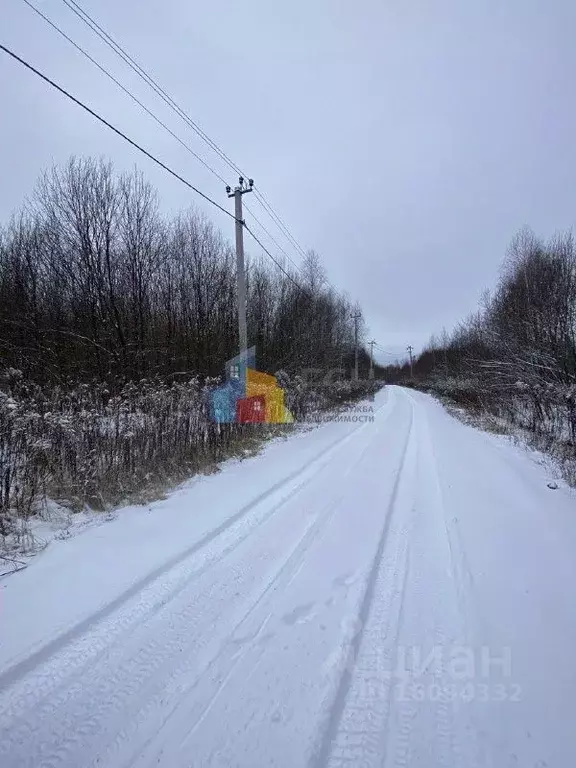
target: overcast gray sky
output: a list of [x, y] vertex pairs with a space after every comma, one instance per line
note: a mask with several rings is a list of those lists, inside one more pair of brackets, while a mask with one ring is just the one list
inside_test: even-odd
[[[240, 167], [251, 174], [302, 245], [320, 252], [332, 283], [360, 301], [370, 333], [389, 351], [403, 350], [408, 342], [419, 348], [433, 333], [452, 326], [474, 309], [484, 288], [493, 286], [508, 243], [517, 230], [527, 224], [544, 237], [574, 225], [574, 174], [576, 167], [575, 45], [576, 3], [570, 0], [292, 0], [288, 4], [265, 0], [82, 0], [81, 5], [141, 63]], [[172, 211], [196, 203], [232, 238], [231, 222], [0, 52], [0, 219], [5, 220], [31, 190], [40, 170], [73, 154], [106, 154], [121, 170], [137, 164], [160, 191], [163, 207]], [[219, 182], [20, 0], [1, 0], [0, 40], [83, 99], [227, 207], [229, 203]], [[147, 103], [233, 184], [236, 179], [59, 0], [31, 0]]]

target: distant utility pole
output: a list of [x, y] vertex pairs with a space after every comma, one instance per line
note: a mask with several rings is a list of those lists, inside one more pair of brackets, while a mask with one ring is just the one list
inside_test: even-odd
[[412, 345], [407, 345], [407, 350], [409, 354], [410, 362], [410, 377], [412, 380], [413, 376], [413, 349]]
[[245, 186], [245, 181], [243, 177], [239, 177], [239, 185], [232, 191], [230, 186], [225, 187], [229, 198], [235, 197], [236, 245], [237, 289], [238, 321], [239, 327], [239, 340], [240, 354], [245, 353], [248, 347], [246, 311], [246, 285], [244, 259], [244, 254], [243, 231], [244, 225], [242, 199], [243, 194], [253, 191], [254, 180], [249, 178], [249, 186]]
[[357, 312], [351, 315], [351, 317], [354, 321], [355, 335], [355, 359], [354, 380], [358, 381], [359, 377], [358, 360], [358, 321], [362, 316], [360, 312]]
[[370, 362], [369, 379], [374, 379], [374, 371], [373, 352], [373, 348], [376, 343], [375, 340], [373, 340], [369, 342], [370, 348]]

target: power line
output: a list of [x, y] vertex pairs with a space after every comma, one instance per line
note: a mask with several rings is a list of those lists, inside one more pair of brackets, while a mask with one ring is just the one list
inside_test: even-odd
[[[79, 18], [109, 47], [159, 95], [162, 100], [186, 122], [219, 156], [233, 171], [244, 177], [248, 176], [231, 159], [200, 127], [175, 101], [159, 84], [109, 33], [74, 0], [63, 0], [64, 4]], [[290, 242], [302, 256], [306, 258], [306, 253], [293, 236], [288, 228], [260, 190], [255, 190], [255, 196], [260, 204], [280, 229]]]
[[244, 227], [256, 242], [271, 259], [285, 276], [301, 291], [308, 296], [312, 296], [311, 291], [305, 288], [292, 277], [283, 267], [264, 245], [244, 221]]
[[[78, 44], [29, 0], [22, 0], [26, 4], [50, 26], [113, 82], [176, 140], [222, 183], [226, 185], [226, 180], [161, 120], [127, 88], [83, 48]], [[293, 266], [299, 271], [298, 266], [253, 212], [245, 205], [246, 209], [265, 233]]]
[[249, 213], [256, 222], [291, 264], [299, 271], [300, 268], [286, 252], [269, 231], [265, 226], [248, 206], [244, 203], [244, 207]]
[[306, 289], [301, 286], [283, 267], [263, 244], [246, 223], [243, 224], [246, 230], [252, 237], [256, 242], [272, 260], [276, 265], [291, 282], [304, 293], [310, 293]]
[[[197, 188], [172, 169], [117, 128], [112, 124], [66, 90], [8, 48], [0, 43], [0, 49], [62, 94], [79, 106], [104, 125], [122, 138], [128, 143], [178, 180], [235, 221], [235, 216]], [[243, 223], [245, 228], [256, 242], [290, 281], [303, 292], [307, 292], [282, 266], [247, 225]]]
[[135, 148], [177, 179], [225, 214], [235, 220], [235, 216], [211, 198], [189, 182], [156, 157], [133, 140], [104, 118], [37, 69], [8, 48], [0, 43], [0, 50], [2, 50], [15, 60], [39, 77], [70, 100], [79, 106], [104, 125], [122, 138], [128, 143]]
[[147, 107], [128, 89], [120, 82], [104, 67], [97, 61], [83, 48], [79, 45], [41, 11], [28, 0], [22, 0], [28, 6], [49, 25], [73, 46], [124, 92], [175, 139], [209, 171], [225, 185], [226, 180], [174, 132]]
[[147, 71], [143, 69], [140, 65], [109, 33], [74, 0], [63, 0], [64, 4], [82, 21], [110, 48], [142, 79], [183, 119], [187, 122], [192, 129], [234, 170], [240, 172], [238, 168], [223, 151], [184, 111]]
[[[175, 133], [129, 90], [104, 67], [97, 61], [83, 48], [79, 45], [56, 24], [51, 20], [29, 0], [23, 0], [24, 3], [65, 39], [114, 83], [174, 138], [220, 181], [225, 184], [226, 180]], [[299, 270], [298, 266], [253, 212], [245, 205], [246, 209], [270, 239], [294, 267]]]
[[79, 18], [110, 48], [143, 80], [156, 92], [158, 96], [190, 126], [219, 156], [230, 168], [241, 175], [246, 176], [241, 170], [226, 154], [175, 101], [158, 83], [150, 74], [143, 69], [140, 65], [119, 43], [74, 0], [62, 0], [67, 7]]
[[275, 211], [259, 189], [255, 189], [255, 196], [261, 205], [276, 223], [277, 225], [293, 245], [300, 253], [306, 259], [306, 253], [292, 235], [287, 227], [279, 216]]
[[376, 341], [375, 345], [381, 353], [385, 354], [392, 357], [396, 357], [396, 358], [400, 356], [399, 353], [393, 353], [386, 350], [377, 342]]
[[[64, 4], [79, 18], [141, 78], [155, 91], [157, 95], [191, 127], [219, 156], [231, 169], [243, 176], [247, 176], [229, 157], [174, 100], [158, 83], [109, 33], [74, 0], [63, 0]], [[298, 243], [280, 217], [275, 211], [262, 193], [258, 191], [255, 196], [260, 204], [287, 238], [292, 245], [305, 257], [306, 253]], [[224, 179], [206, 164], [203, 160], [193, 153], [203, 164], [207, 167], [224, 183]], [[287, 257], [293, 264], [291, 259]], [[283, 251], [281, 247], [276, 244]]]
[[[144, 104], [138, 98], [81, 46], [77, 43], [60, 27], [56, 24], [29, 0], [23, 0], [23, 2], [78, 51], [114, 83], [142, 109], [177, 141], [211, 173], [223, 184], [226, 184], [226, 180], [185, 142], [155, 114]], [[297, 270], [301, 269], [253, 212], [245, 205], [246, 209], [274, 244]]]
[[[110, 48], [176, 112], [231, 168], [242, 174], [241, 170], [224, 152], [184, 111], [150, 75], [74, 0], [63, 0], [64, 4], [77, 16]], [[175, 139], [210, 172], [224, 184], [226, 180], [116, 78], [58, 26], [28, 0], [23, 0], [28, 6], [102, 72]], [[0, 46], [3, 50], [74, 102], [164, 169], [213, 205], [231, 217], [236, 218], [215, 201], [202, 192], [82, 102], [4, 46]], [[294, 238], [285, 224], [266, 199], [262, 192], [258, 191], [255, 196], [261, 206], [297, 250], [305, 257], [306, 253]], [[299, 267], [251, 210], [247, 209], [257, 223], [298, 272]], [[278, 262], [256, 237], [252, 231], [248, 230], [271, 259], [298, 288], [303, 289], [281, 266]]]

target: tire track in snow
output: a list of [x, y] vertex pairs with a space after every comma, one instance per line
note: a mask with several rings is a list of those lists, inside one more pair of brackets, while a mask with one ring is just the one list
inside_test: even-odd
[[310, 768], [322, 768], [336, 766], [372, 766], [378, 764], [382, 751], [382, 734], [385, 729], [391, 703], [392, 672], [396, 662], [397, 645], [396, 640], [401, 617], [406, 581], [408, 558], [408, 521], [401, 516], [411, 516], [410, 504], [399, 504], [401, 491], [406, 491], [406, 477], [412, 465], [415, 447], [414, 426], [414, 408], [411, 402], [408, 429], [386, 514], [384, 525], [369, 573], [356, 624], [357, 630], [350, 643], [346, 661], [321, 737], [320, 743], [309, 763]]
[[[313, 457], [310, 461], [257, 496], [221, 524], [207, 533], [192, 545], [164, 563], [136, 582], [115, 599], [65, 632], [58, 636], [26, 658], [10, 667], [0, 674], [0, 692], [4, 692], [11, 686], [20, 681], [64, 648], [71, 645], [88, 633], [131, 600], [141, 594], [149, 587], [190, 558], [211, 544], [219, 537], [245, 518], [258, 507], [304, 475], [304, 482], [289, 489], [286, 497], [270, 510], [271, 515], [312, 479], [314, 474], [326, 465], [337, 450], [355, 437], [369, 425], [362, 422], [350, 432], [340, 437]], [[152, 599], [151, 603], [141, 610], [142, 621], [146, 620], [148, 614], [153, 615], [156, 601]], [[392, 410], [393, 401], [389, 397], [376, 413], [385, 410], [386, 418]], [[87, 662], [89, 649], [84, 649], [77, 661], [70, 658], [66, 664]], [[91, 636], [89, 645], [91, 651], [101, 649], [95, 645]], [[37, 691], [40, 675], [35, 675], [34, 686]], [[125, 631], [125, 623], [118, 624], [120, 634]], [[54, 670], [49, 670], [48, 675], [50, 680], [54, 681]], [[104, 646], [109, 646], [110, 636], [106, 634]], [[125, 616], [127, 624], [131, 613], [127, 612]], [[250, 529], [241, 541], [252, 533]], [[195, 570], [190, 577], [198, 575]], [[164, 598], [160, 603], [160, 608], [164, 603]], [[230, 554], [228, 549], [223, 556]], [[268, 516], [261, 522], [265, 522]]]
[[[195, 661], [188, 656], [182, 657], [182, 649], [190, 646], [191, 637], [198, 642], [191, 650], [195, 654], [202, 651], [204, 640], [200, 635], [205, 621], [203, 606], [218, 598], [218, 584], [208, 584], [208, 589], [180, 607], [178, 611], [173, 610], [169, 630], [161, 635], [153, 634], [128, 657], [126, 650], [127, 638], [104, 651], [98, 663], [84, 664], [71, 675], [64, 676], [58, 688], [43, 696], [42, 703], [38, 704], [32, 690], [23, 702], [21, 698], [13, 703], [19, 706], [21, 717], [11, 717], [9, 731], [3, 736], [0, 751], [15, 760], [16, 749], [10, 750], [10, 743], [25, 744], [34, 737], [28, 715], [31, 709], [34, 714], [32, 722], [54, 722], [52, 734], [54, 751], [52, 755], [44, 753], [43, 761], [47, 766], [74, 765], [74, 760], [66, 759], [82, 744], [88, 746], [102, 726], [102, 721], [124, 722], [127, 701], [135, 701], [138, 711], [146, 706], [145, 688], [147, 681], [162, 682], [195, 665]], [[74, 713], [75, 726], [59, 719], [58, 712], [68, 710]], [[226, 576], [231, 582], [240, 581], [241, 574], [232, 570]], [[106, 701], [106, 713], [97, 706]], [[84, 696], [86, 688], [92, 693], [89, 700]], [[171, 671], [170, 663], [177, 663], [178, 667]], [[104, 664], [108, 669], [107, 674], [101, 675]], [[43, 743], [42, 750], [49, 749], [49, 744]], [[212, 611], [215, 621], [218, 611]], [[200, 618], [200, 630], [195, 629]], [[62, 674], [67, 675], [64, 667]], [[135, 641], [129, 647], [137, 645]]]
[[288, 495], [268, 510], [265, 515], [238, 537], [234, 533], [232, 526], [224, 532], [223, 536], [229, 535], [232, 543], [215, 553], [208, 552], [204, 563], [198, 566], [194, 562], [181, 564], [172, 568], [165, 577], [160, 577], [134, 597], [134, 605], [121, 613], [118, 619], [112, 622], [102, 619], [91, 632], [85, 633], [75, 641], [71, 641], [71, 647], [62, 649], [66, 657], [57, 659], [57, 664], [51, 664], [49, 658], [42, 673], [37, 673], [27, 686], [25, 677], [23, 681], [24, 688], [5, 696], [0, 696], [0, 718], [4, 719], [17, 716], [49, 695], [53, 695], [60, 684], [69, 685], [71, 668], [76, 669], [77, 677], [88, 664], [96, 664], [118, 644], [122, 645], [145, 623], [150, 621], [183, 591], [193, 579], [197, 579], [228, 556], [253, 534], [255, 528], [264, 524], [309, 483], [313, 478], [309, 477]]
[[[97, 664], [93, 658], [94, 632], [80, 639], [87, 645], [71, 660], [65, 658], [56, 670], [48, 663], [45, 678], [46, 686], [38, 688], [38, 677], [31, 681], [28, 688], [15, 697], [13, 689], [6, 694], [9, 698], [2, 719], [9, 713], [11, 722], [2, 739], [1, 753], [14, 760], [20, 751], [13, 746], [33, 743], [35, 724], [45, 722], [55, 724], [49, 737], [42, 745], [42, 765], [52, 768], [62, 765], [77, 765], [97, 735], [114, 739], [119, 717], [122, 722], [128, 720], [125, 702], [132, 701], [134, 723], [138, 722], [138, 713], [155, 697], [161, 696], [167, 679], [176, 679], [179, 673], [195, 664], [195, 659], [180, 653], [186, 646], [194, 657], [203, 640], [200, 636], [205, 623], [203, 614], [196, 638], [198, 645], [194, 646], [190, 641], [204, 605], [212, 603], [211, 590], [215, 592], [214, 603], [218, 596], [218, 582], [208, 585], [208, 591], [196, 595], [193, 602], [186, 601], [179, 611], [174, 611], [172, 605], [198, 571], [188, 574], [159, 600], [157, 591], [151, 594], [156, 610], [145, 615], [126, 632], [124, 622], [117, 637], [122, 641], [106, 645], [107, 627], [104, 621], [97, 626], [101, 633]], [[332, 444], [304, 469], [295, 474], [304, 480], [268, 512], [257, 527], [267, 520], [309, 483], [330, 459], [337, 448], [359, 433], [357, 429]], [[143, 646], [135, 642], [145, 619], [151, 619], [168, 606], [171, 610], [171, 620], [168, 633], [161, 636], [152, 634]], [[325, 521], [325, 517], [310, 526], [280, 569], [279, 577], [311, 535], [317, 533]], [[269, 584], [238, 624], [242, 624], [271, 588]], [[131, 633], [136, 635], [129, 647], [136, 646], [133, 653], [128, 655], [126, 645]], [[112, 670], [113, 674], [101, 675], [104, 663]], [[59, 712], [72, 712], [74, 717], [59, 716]], [[279, 486], [284, 487], [291, 481], [288, 477]], [[105, 713], [97, 705], [105, 702]], [[237, 548], [234, 544], [224, 555]], [[229, 582], [234, 574], [226, 573]], [[88, 700], [85, 694], [88, 689], [91, 693]], [[10, 766], [27, 764], [11, 762]], [[58, 687], [54, 692], [54, 679]], [[252, 528], [244, 538], [253, 533]]]
[[[444, 545], [437, 519], [438, 503], [433, 485], [430, 481], [430, 458], [426, 443], [427, 433], [425, 413], [419, 419], [416, 473], [415, 513], [411, 533], [410, 549], [411, 557], [404, 609], [404, 621], [399, 630], [397, 641], [403, 650], [404, 668], [396, 670], [399, 687], [384, 732], [381, 762], [374, 764], [402, 768], [416, 764], [425, 757], [420, 750], [424, 744], [426, 761], [440, 768], [448, 768], [452, 763], [454, 752], [452, 741], [453, 725], [450, 707], [441, 700], [429, 701], [430, 690], [442, 690], [444, 682], [441, 668], [423, 672], [419, 667], [428, 652], [446, 647], [447, 640], [442, 627], [445, 622], [446, 610], [442, 604], [442, 596], [452, 588], [446, 583], [449, 576], [446, 560], [438, 556]], [[408, 399], [416, 409], [418, 404], [406, 393]], [[423, 695], [419, 697], [417, 693], [418, 687]], [[417, 660], [411, 655], [417, 652]]]
[[[448, 660], [452, 650], [466, 645], [458, 576], [454, 571], [453, 554], [445, 516], [444, 504], [427, 416], [424, 412], [420, 421], [418, 456], [418, 480], [417, 513], [414, 524], [411, 546], [413, 558], [406, 604], [406, 619], [400, 636], [403, 648], [418, 651], [419, 662], [404, 670], [404, 697], [396, 703], [393, 722], [388, 734], [392, 759], [389, 764], [396, 766], [408, 766], [425, 762], [445, 768], [479, 765], [477, 747], [469, 708], [447, 693], [458, 685], [449, 673]], [[434, 651], [434, 668], [425, 670], [418, 668], [426, 654]], [[421, 699], [412, 694], [418, 687], [423, 695]], [[413, 402], [412, 396], [406, 392], [407, 397]]]
[[[182, 746], [193, 736], [225, 689], [238, 667], [248, 655], [259, 649], [258, 656], [252, 663], [245, 685], [255, 670], [264, 652], [265, 629], [274, 613], [268, 610], [262, 615], [262, 611], [269, 603], [269, 598], [280, 590], [287, 589], [299, 573], [305, 561], [306, 555], [316, 540], [325, 533], [341, 501], [343, 494], [339, 492], [337, 496], [331, 499], [292, 550], [278, 571], [230, 632], [217, 653], [189, 686], [165, 691], [171, 702], [170, 710], [154, 722], [146, 722], [145, 732], [155, 734], [130, 757], [119, 760], [122, 766], [133, 766], [140, 759], [145, 764], [156, 764], [165, 759], [171, 765], [170, 756], [166, 758], [163, 743], [173, 748], [175, 744]], [[364, 458], [373, 441], [373, 437], [362, 448], [359, 456], [346, 467], [341, 477], [342, 484]], [[118, 734], [114, 747], [120, 750], [127, 744], [129, 753], [134, 753], [134, 746], [128, 733]], [[147, 708], [154, 714], [154, 704]], [[137, 730], [136, 724], [132, 723], [131, 731]], [[153, 744], [157, 744], [154, 752], [150, 754]]]
[[[333, 516], [340, 500], [339, 498], [332, 502], [324, 512], [322, 519], [309, 529], [277, 574], [257, 600], [248, 610], [243, 618], [238, 622], [224, 642], [219, 653], [214, 657], [190, 687], [177, 690], [178, 696], [174, 697], [170, 710], [164, 717], [153, 737], [146, 742], [142, 749], [146, 751], [160, 738], [161, 742], [169, 745], [175, 740], [181, 739], [182, 733], [187, 733], [183, 743], [193, 736], [218, 699], [222, 694], [237, 668], [247, 655], [252, 652], [260, 643], [265, 634], [266, 627], [273, 614], [269, 611], [263, 619], [256, 621], [256, 629], [238, 639], [234, 637], [277, 589], [287, 587], [299, 572], [307, 552]], [[192, 699], [192, 695], [199, 686], [211, 688], [208, 695]], [[159, 763], [163, 756], [164, 748], [160, 745], [150, 763]], [[136, 763], [140, 755], [133, 756], [126, 765], [131, 767]], [[256, 658], [247, 681], [257, 665], [260, 658]], [[119, 738], [120, 743], [127, 742], [126, 735], [122, 734]]]

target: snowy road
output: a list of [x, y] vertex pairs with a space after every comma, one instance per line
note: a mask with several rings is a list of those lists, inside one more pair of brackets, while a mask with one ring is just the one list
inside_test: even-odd
[[0, 582], [0, 765], [4, 768], [103, 768], [220, 766], [305, 768], [427, 766], [563, 768], [576, 764], [574, 725], [576, 689], [576, 498], [568, 489], [548, 490], [545, 470], [511, 444], [459, 424], [426, 396], [390, 387], [376, 397], [373, 423], [331, 423], [272, 444], [258, 457], [226, 465], [221, 473], [197, 480], [151, 508], [127, 509], [117, 519], [52, 545], [25, 570]]

